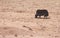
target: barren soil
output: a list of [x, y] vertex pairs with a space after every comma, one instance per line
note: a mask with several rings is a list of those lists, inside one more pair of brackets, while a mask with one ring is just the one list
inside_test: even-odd
[[[60, 0], [0, 0], [0, 38], [60, 38], [60, 29], [59, 31], [60, 27]], [[36, 20], [35, 15], [37, 9], [44, 9], [48, 10], [49, 14], [49, 15], [48, 19], [42, 19], [44, 18], [41, 19], [37, 18]]]

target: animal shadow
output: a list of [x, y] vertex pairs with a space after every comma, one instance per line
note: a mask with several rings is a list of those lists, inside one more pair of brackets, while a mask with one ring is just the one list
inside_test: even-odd
[[46, 17], [39, 17], [35, 19], [52, 19], [50, 17], [44, 18]]

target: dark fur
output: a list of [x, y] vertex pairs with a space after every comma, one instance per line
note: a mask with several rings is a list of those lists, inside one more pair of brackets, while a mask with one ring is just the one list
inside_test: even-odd
[[38, 15], [40, 18], [42, 16], [47, 17], [48, 15], [48, 11], [46, 10], [37, 10], [35, 16], [36, 19]]

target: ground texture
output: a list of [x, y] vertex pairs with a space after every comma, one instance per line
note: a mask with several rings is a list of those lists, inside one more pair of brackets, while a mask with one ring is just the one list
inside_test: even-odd
[[[60, 38], [60, 0], [0, 0], [0, 38]], [[47, 9], [49, 12], [49, 18], [47, 19], [37, 19], [35, 18], [35, 14], [37, 9]]]

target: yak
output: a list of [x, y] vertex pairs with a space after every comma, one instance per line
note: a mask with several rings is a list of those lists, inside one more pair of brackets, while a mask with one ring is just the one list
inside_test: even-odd
[[35, 17], [36, 19], [39, 15], [40, 19], [42, 15], [43, 16], [45, 17], [43, 18], [47, 18], [48, 15], [49, 17], [48, 11], [45, 9], [41, 9], [43, 10], [38, 9], [36, 12]]

